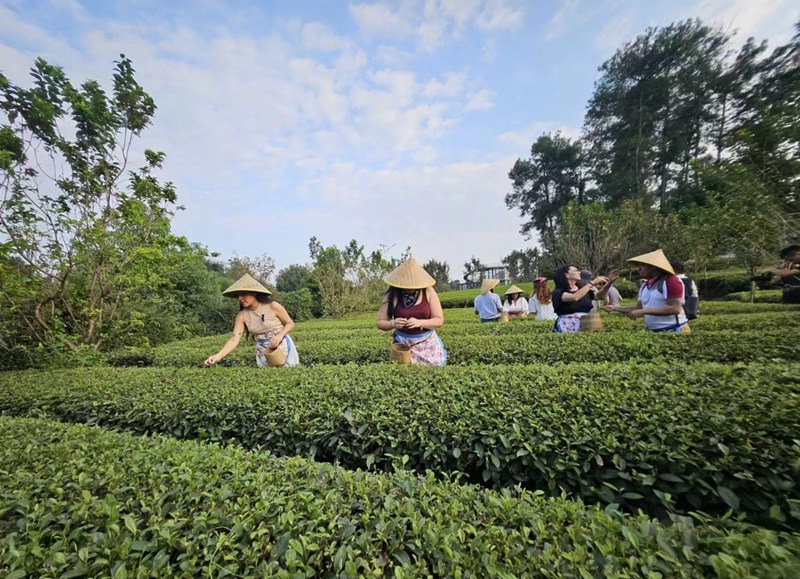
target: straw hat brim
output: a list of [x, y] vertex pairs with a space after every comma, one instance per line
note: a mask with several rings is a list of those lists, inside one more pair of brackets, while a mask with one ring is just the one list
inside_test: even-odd
[[384, 282], [393, 287], [401, 289], [421, 289], [430, 287], [435, 285], [436, 281], [426, 270], [415, 261], [411, 256], [409, 259], [384, 277]]
[[515, 285], [510, 286], [503, 295], [520, 294], [524, 293], [524, 290], [523, 290]]
[[626, 261], [636, 264], [641, 264], [650, 265], [664, 271], [674, 275], [674, 270], [662, 250], [657, 250], [631, 258]]
[[482, 295], [488, 293], [492, 289], [499, 284], [500, 280], [498, 279], [484, 279], [481, 284], [480, 293]]
[[249, 274], [245, 274], [225, 290], [222, 292], [222, 296], [234, 298], [238, 296], [236, 294], [245, 292], [257, 294], [272, 295], [272, 292], [255, 279]]

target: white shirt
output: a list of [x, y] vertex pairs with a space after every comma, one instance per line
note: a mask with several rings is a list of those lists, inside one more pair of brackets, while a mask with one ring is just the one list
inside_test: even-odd
[[[663, 284], [662, 292], [658, 290], [655, 283], [652, 287], [648, 287], [647, 283], [643, 283], [639, 292], [639, 300], [642, 304], [642, 308], [659, 308], [667, 306], [667, 283]], [[682, 308], [680, 312], [677, 316], [673, 315], [644, 315], [646, 329], [655, 330], [670, 328], [688, 322], [688, 320]], [[682, 292], [680, 298], [681, 304], [685, 300]], [[680, 282], [681, 293], [684, 285]]]
[[529, 312], [535, 315], [535, 320], [555, 320], [556, 316], [552, 302], [547, 304], [541, 304], [534, 294], [529, 301]]
[[503, 306], [503, 310], [507, 313], [511, 314], [513, 313], [518, 314], [523, 313], [528, 314], [528, 303], [521, 295], [518, 299], [513, 302], [506, 300]]

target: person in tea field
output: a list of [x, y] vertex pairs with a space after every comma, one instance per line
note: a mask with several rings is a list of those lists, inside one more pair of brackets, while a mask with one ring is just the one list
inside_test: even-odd
[[621, 302], [621, 295], [619, 291], [615, 286], [611, 286], [607, 291], [604, 301], [604, 306], [620, 306]]
[[638, 265], [639, 275], [645, 280], [640, 287], [636, 306], [630, 307], [607, 306], [605, 310], [625, 313], [633, 319], [644, 318], [646, 330], [656, 332], [664, 332], [687, 333], [691, 332], [683, 306], [685, 287], [661, 249], [631, 258], [627, 261]]
[[[581, 271], [574, 266], [568, 264], [557, 269], [554, 274], [556, 288], [552, 295], [553, 306], [556, 316], [554, 331], [560, 333], [578, 332], [580, 328], [580, 318], [592, 312], [594, 300], [603, 300], [609, 289], [618, 277], [618, 271], [614, 271], [607, 276], [598, 276], [587, 283], [581, 284]], [[597, 290], [599, 286], [603, 287]]]
[[411, 355], [411, 363], [433, 366], [444, 366], [447, 359], [447, 352], [436, 331], [444, 322], [443, 310], [437, 293], [434, 288], [435, 280], [411, 257], [383, 279], [389, 287], [383, 299], [378, 312], [376, 325], [379, 330], [394, 332], [394, 342], [410, 347]]
[[533, 292], [529, 302], [529, 313], [534, 315], [536, 320], [555, 320], [556, 316], [552, 302], [552, 293], [547, 283], [547, 278], [543, 277], [539, 277], [534, 280]]
[[299, 355], [289, 333], [294, 328], [294, 323], [284, 307], [271, 298], [271, 292], [248, 273], [238, 280], [223, 292], [224, 296], [239, 299], [240, 310], [235, 319], [233, 334], [218, 353], [208, 357], [203, 364], [206, 366], [214, 365], [237, 347], [245, 330], [253, 337], [256, 343], [256, 362], [259, 367], [274, 366], [295, 366], [299, 364]]
[[507, 313], [510, 318], [526, 317], [528, 313], [528, 302], [523, 294], [523, 290], [516, 285], [512, 285], [505, 293], [506, 299], [503, 304], [503, 311]]
[[773, 281], [780, 283], [783, 287], [782, 298], [782, 303], [787, 304], [800, 304], [800, 245], [793, 244], [782, 249], [779, 254], [780, 258], [784, 260], [783, 268], [772, 268], [764, 271], [773, 274]]
[[498, 284], [500, 280], [494, 279], [483, 279], [481, 285], [480, 292], [473, 302], [475, 314], [478, 314], [481, 322], [498, 322], [503, 311], [503, 306], [500, 298], [494, 291], [494, 287]]

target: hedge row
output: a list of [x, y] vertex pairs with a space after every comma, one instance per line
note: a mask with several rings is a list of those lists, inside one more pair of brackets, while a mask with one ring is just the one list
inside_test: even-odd
[[556, 495], [561, 493], [661, 515], [665, 510], [721, 512], [728, 508], [764, 523], [800, 527], [800, 488], [798, 480], [800, 405], [800, 364], [775, 363], [748, 366], [624, 364], [535, 367], [506, 366], [436, 369], [392, 366], [299, 368], [278, 372], [225, 369], [192, 370], [116, 369], [6, 374], [0, 383], [0, 413], [12, 415], [47, 415], [64, 420], [213, 441], [233, 440], [248, 447], [262, 446], [278, 454], [308, 456], [354, 468], [391, 469], [394, 460], [401, 460], [409, 469], [467, 473], [469, 480], [501, 487], [518, 483]]
[[[787, 338], [785, 330], [776, 329], [768, 333], [763, 331], [733, 332], [699, 332], [688, 335], [612, 332], [562, 335], [545, 332], [532, 332], [528, 334], [447, 336], [444, 342], [448, 352], [448, 364], [462, 365], [483, 364], [512, 364], [597, 362], [639, 360], [673, 360], [718, 362], [750, 361], [772, 359], [799, 360], [800, 352], [795, 342]], [[344, 333], [326, 340], [296, 341], [302, 365], [388, 362], [391, 336], [377, 331], [370, 335], [351, 338]], [[109, 355], [108, 364], [116, 366], [167, 366], [188, 367], [201, 365], [204, 359], [218, 350], [224, 342], [224, 336], [202, 338], [162, 346], [149, 350], [120, 351]], [[244, 342], [223, 361], [226, 365], [256, 365], [253, 342]]]
[[[701, 332], [710, 331], [735, 331], [758, 330], [773, 331], [777, 329], [787, 330], [800, 327], [800, 314], [791, 310], [749, 314], [724, 314], [701, 316], [690, 323], [693, 331]], [[452, 318], [448, 317], [445, 324], [438, 332], [441, 337], [475, 335], [495, 335], [545, 333], [553, 332], [553, 321], [536, 321], [532, 317], [516, 319], [507, 324], [492, 324], [480, 323], [476, 316], [467, 317], [460, 315]], [[308, 327], [300, 323], [291, 334], [295, 340], [301, 342], [324, 339], [367, 337], [381, 334], [376, 328], [373, 320], [358, 325], [354, 325], [344, 328], [332, 323], [327, 326]], [[603, 332], [628, 332], [643, 333], [645, 329], [642, 320], [633, 320], [623, 315], [602, 313]], [[229, 335], [224, 335], [220, 339], [223, 344]]]
[[355, 472], [298, 459], [280, 460], [262, 454], [160, 438], [140, 438], [40, 420], [0, 420], [0, 572], [8, 579], [30, 576], [187, 577], [354, 577], [358, 576], [519, 577], [666, 576], [670, 577], [725, 576], [789, 577], [800, 565], [800, 537], [729, 523], [696, 525], [684, 518], [666, 527], [641, 515], [632, 517], [521, 491], [492, 492], [402, 473], [390, 477]]

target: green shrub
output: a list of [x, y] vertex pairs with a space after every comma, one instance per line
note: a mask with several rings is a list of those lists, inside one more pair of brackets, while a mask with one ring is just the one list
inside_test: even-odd
[[285, 307], [293, 321], [298, 322], [308, 320], [314, 317], [312, 310], [313, 302], [313, 297], [311, 291], [307, 288], [303, 288], [299, 290], [288, 292], [279, 292], [274, 295], [275, 300]]
[[710, 575], [788, 577], [800, 566], [800, 538], [722, 521], [697, 524], [683, 518], [666, 527], [641, 515], [627, 517], [559, 499], [546, 499], [524, 491], [491, 492], [403, 473], [390, 477], [354, 472], [297, 459], [282, 460], [256, 453], [158, 438], [137, 438], [80, 426], [68, 427], [43, 420], [0, 420], [0, 572], [9, 579], [31, 576], [186, 577], [337, 577], [378, 576], [404, 577], [639, 576], [693, 577]]
[[585, 500], [645, 509], [656, 516], [670, 509], [722, 512], [729, 507], [760, 521], [798, 525], [800, 492], [794, 460], [800, 460], [800, 448], [795, 441], [800, 420], [800, 364], [783, 363], [746, 365], [580, 364], [559, 367], [517, 366], [431, 368], [384, 366], [350, 366], [258, 371], [242, 369], [173, 370], [99, 369], [45, 373], [6, 373], [0, 383], [0, 412], [13, 415], [47, 415], [70, 421], [216, 441], [232, 439], [248, 447], [262, 446], [281, 455], [313, 456], [316, 460], [335, 461], [352, 468], [391, 468], [393, 457], [406, 457], [407, 468], [466, 473], [470, 480], [500, 487], [519, 483], [558, 496], [562, 491]]
[[[779, 289], [775, 290], [756, 290], [753, 297], [756, 303], [782, 303], [782, 290]], [[749, 290], [748, 291], [744, 291], [727, 294], [719, 299], [726, 301], [750, 302], [751, 294]]]

